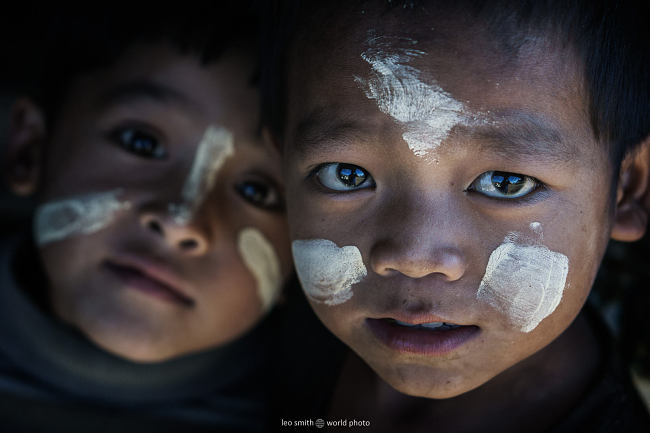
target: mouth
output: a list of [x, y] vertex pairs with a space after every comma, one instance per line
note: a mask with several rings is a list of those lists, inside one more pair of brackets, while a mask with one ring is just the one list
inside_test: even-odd
[[433, 329], [441, 331], [444, 331], [461, 327], [463, 325], [458, 325], [445, 322], [432, 322], [426, 323], [412, 324], [395, 319], [385, 319], [392, 323], [399, 326], [405, 326], [410, 328], [421, 329]]
[[181, 285], [176, 277], [162, 267], [148, 263], [140, 259], [123, 261], [121, 260], [106, 260], [103, 264], [105, 269], [117, 277], [126, 287], [165, 301], [187, 307], [194, 307], [195, 301], [180, 289]]
[[378, 319], [366, 318], [366, 324], [375, 337], [384, 345], [391, 349], [402, 353], [432, 356], [439, 356], [447, 354], [459, 348], [480, 334], [480, 327], [473, 325], [463, 325], [439, 321], [412, 323], [391, 318], [382, 318]]

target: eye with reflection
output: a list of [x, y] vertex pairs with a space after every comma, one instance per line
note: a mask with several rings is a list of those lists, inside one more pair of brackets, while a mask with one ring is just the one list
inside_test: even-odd
[[130, 127], [126, 128], [120, 128], [114, 131], [110, 135], [112, 140], [125, 150], [137, 156], [144, 158], [159, 159], [163, 159], [167, 156], [167, 152], [155, 136], [149, 133], [145, 132], [137, 128]]
[[284, 209], [284, 203], [279, 188], [269, 181], [258, 179], [250, 179], [237, 183], [235, 187], [236, 192], [247, 202], [259, 208], [272, 211], [280, 211]]
[[514, 173], [497, 171], [489, 171], [480, 175], [470, 186], [468, 190], [477, 192], [492, 198], [507, 199], [514, 199], [524, 197], [538, 189], [542, 185], [539, 181], [529, 176]]
[[316, 178], [321, 185], [328, 189], [336, 191], [353, 191], [362, 189], [371, 188], [375, 186], [374, 180], [368, 171], [356, 165], [343, 163], [325, 163], [316, 168], [315, 173]]

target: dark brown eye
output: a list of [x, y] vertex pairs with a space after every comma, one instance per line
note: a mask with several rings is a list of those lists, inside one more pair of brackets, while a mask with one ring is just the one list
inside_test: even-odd
[[343, 163], [329, 163], [321, 166], [317, 169], [316, 174], [317, 180], [325, 187], [337, 191], [348, 191], [374, 187], [375, 183], [371, 175], [363, 168], [355, 165]]
[[356, 187], [362, 184], [367, 180], [368, 176], [361, 168], [352, 165], [346, 164], [339, 164], [337, 168], [337, 173], [338, 177], [342, 183], [349, 187]]
[[283, 209], [284, 205], [281, 195], [277, 187], [269, 182], [258, 180], [247, 180], [235, 185], [235, 189], [242, 198], [253, 205], [263, 209], [278, 211]]
[[154, 136], [135, 128], [125, 128], [114, 132], [112, 135], [113, 140], [121, 147], [127, 151], [143, 158], [162, 159], [167, 156], [167, 152]]
[[524, 176], [509, 173], [499, 172], [493, 172], [491, 181], [493, 186], [502, 193], [506, 195], [511, 195], [515, 194], [521, 190], [525, 185], [526, 180]]
[[470, 189], [490, 197], [497, 198], [513, 199], [522, 197], [532, 192], [539, 186], [539, 182], [535, 179], [529, 176], [513, 173], [497, 171], [489, 171], [480, 175], [471, 185]]

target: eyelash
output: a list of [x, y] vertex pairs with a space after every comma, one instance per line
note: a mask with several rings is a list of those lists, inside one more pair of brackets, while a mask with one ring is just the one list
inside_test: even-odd
[[[247, 179], [238, 183], [234, 187], [236, 192], [248, 203], [261, 209], [276, 212], [280, 212], [284, 210], [284, 201], [279, 188], [272, 181], [264, 179]], [[262, 198], [261, 199], [257, 193], [264, 189]], [[271, 199], [269, 204], [269, 195]]]
[[[491, 170], [483, 173], [476, 178], [464, 192], [477, 193], [489, 199], [510, 202], [524, 203], [534, 200], [539, 193], [547, 189], [544, 183], [533, 177], [517, 173]], [[355, 192], [364, 189], [375, 188], [375, 182], [371, 174], [361, 167], [351, 164], [330, 162], [321, 164], [314, 168], [308, 176], [321, 187], [327, 191], [338, 194]], [[353, 183], [356, 178], [363, 175], [367, 177], [353, 186], [345, 185], [341, 179], [343, 169], [347, 171], [346, 176], [357, 174], [351, 178]], [[336, 177], [336, 179], [323, 178], [323, 176]], [[335, 183], [339, 183], [340, 189], [336, 188]], [[367, 183], [367, 186], [362, 186]]]
[[[309, 173], [308, 177], [312, 179], [317, 185], [329, 192], [337, 194], [343, 194], [356, 192], [362, 190], [376, 187], [374, 179], [370, 173], [362, 167], [352, 164], [336, 162], [322, 163], [316, 167]], [[347, 177], [355, 185], [351, 187], [346, 186], [341, 180], [341, 176]], [[326, 175], [333, 176], [339, 178], [330, 183], [331, 179], [324, 178]], [[338, 182], [342, 187], [338, 190], [333, 183]], [[356, 180], [361, 176], [366, 177], [357, 183]], [[331, 185], [325, 185], [327, 181]]]
[[[126, 126], [117, 128], [109, 133], [109, 138], [118, 146], [124, 150], [141, 158], [162, 160], [167, 158], [167, 152], [154, 133], [148, 132], [146, 127], [136, 126]], [[143, 142], [146, 139], [148, 143]]]
[[[502, 201], [514, 201], [523, 203], [534, 200], [538, 193], [547, 189], [544, 183], [533, 177], [512, 172], [496, 171], [487, 171], [478, 176], [464, 192], [477, 193], [490, 199]], [[505, 193], [499, 191], [500, 187], [508, 189], [518, 178], [522, 181], [523, 185], [510, 196]], [[523, 188], [525, 192], [518, 195]], [[484, 191], [478, 189], [482, 187]]]

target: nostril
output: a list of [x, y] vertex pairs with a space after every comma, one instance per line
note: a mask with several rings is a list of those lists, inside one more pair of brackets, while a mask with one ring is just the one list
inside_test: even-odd
[[163, 234], [163, 230], [161, 225], [158, 221], [154, 220], [150, 220], [147, 225], [149, 229], [159, 234]]
[[384, 267], [384, 268], [378, 271], [378, 274], [382, 276], [389, 277], [394, 276], [400, 273], [398, 270], [390, 267]]
[[175, 221], [169, 218], [151, 213], [143, 215], [140, 221], [142, 229], [151, 236], [158, 239], [177, 251], [189, 254], [200, 254], [204, 251], [207, 244], [205, 237], [207, 234], [202, 231], [202, 228], [194, 224], [179, 224]]
[[194, 249], [198, 246], [198, 242], [195, 240], [191, 239], [187, 239], [179, 242], [179, 245], [181, 249], [185, 250], [189, 250]]

